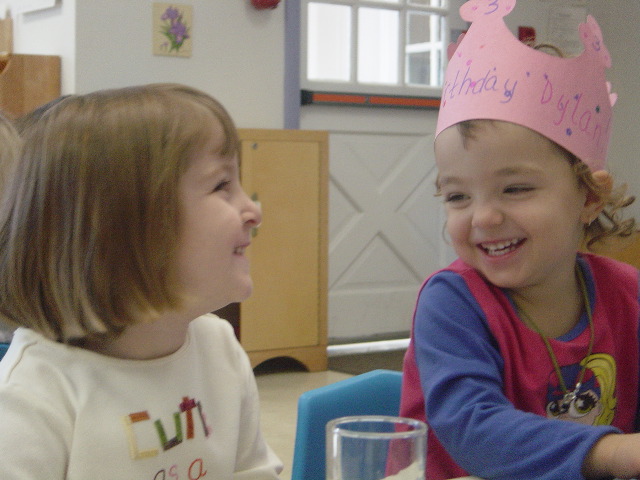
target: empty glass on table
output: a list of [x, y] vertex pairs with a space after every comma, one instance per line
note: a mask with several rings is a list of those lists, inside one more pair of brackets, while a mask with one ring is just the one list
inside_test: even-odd
[[427, 427], [425, 423], [414, 419], [386, 416], [354, 416], [339, 418], [328, 423], [326, 432], [327, 464], [327, 480], [425, 480], [426, 437]]

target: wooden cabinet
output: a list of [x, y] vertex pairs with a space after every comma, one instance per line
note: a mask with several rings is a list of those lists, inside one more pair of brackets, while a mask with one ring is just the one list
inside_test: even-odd
[[0, 58], [0, 108], [4, 113], [13, 118], [17, 118], [54, 99], [60, 95], [61, 81], [60, 71], [61, 65], [60, 57], [56, 56], [13, 54]]
[[316, 131], [240, 129], [241, 149], [241, 176], [243, 187], [248, 194], [261, 203], [263, 214], [263, 221], [248, 251], [254, 287], [253, 295], [237, 307], [236, 331], [254, 366], [276, 357], [290, 357], [305, 365], [309, 371], [325, 370], [327, 365], [327, 285], [328, 133]]
[[640, 269], [640, 232], [637, 232], [626, 238], [621, 238], [617, 237], [608, 241], [605, 241], [603, 245], [598, 246], [594, 251], [596, 253], [607, 256], [620, 261], [630, 264], [639, 269]]

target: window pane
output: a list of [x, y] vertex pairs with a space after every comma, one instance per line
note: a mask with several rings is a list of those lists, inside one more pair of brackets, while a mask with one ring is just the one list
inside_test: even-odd
[[430, 19], [431, 15], [422, 13], [410, 13], [408, 14], [407, 31], [407, 45], [423, 44], [431, 40], [431, 36]]
[[409, 53], [407, 56], [407, 83], [414, 85], [430, 85], [430, 52], [421, 52], [419, 53]]
[[443, 17], [439, 15], [420, 12], [408, 12], [407, 17], [407, 26], [405, 50], [406, 54], [405, 65], [407, 84], [431, 86], [440, 86], [441, 80], [442, 57], [441, 53], [443, 46]]
[[314, 80], [349, 81], [351, 76], [350, 64], [351, 60], [351, 7], [347, 6], [316, 3], [308, 3], [307, 64], [307, 78]]
[[441, 8], [445, 8], [447, 5], [447, 0], [409, 0], [408, 3], [410, 5], [415, 5], [435, 7]]
[[450, 33], [446, 25], [446, 17], [438, 15], [432, 15], [431, 22], [431, 27], [433, 47], [431, 52], [430, 73], [430, 85], [440, 87], [443, 83], [445, 64], [445, 57], [447, 46], [450, 43], [448, 37]]
[[406, 83], [416, 85], [429, 85], [430, 79], [430, 55], [431, 47], [430, 42], [431, 38], [430, 15], [423, 13], [415, 13], [411, 12], [407, 14], [406, 55]]
[[306, 18], [304, 37], [306, 41], [302, 82], [303, 88], [333, 91], [421, 95], [437, 95], [437, 90], [442, 86], [443, 67], [446, 62], [445, 50], [450, 36], [447, 19], [450, 0], [301, 0], [303, 14]]
[[369, 83], [398, 84], [399, 15], [398, 11], [363, 7], [358, 10], [358, 82]]

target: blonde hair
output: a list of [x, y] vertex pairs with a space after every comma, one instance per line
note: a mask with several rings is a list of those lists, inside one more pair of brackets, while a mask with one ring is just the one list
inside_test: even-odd
[[224, 137], [216, 152], [223, 156], [237, 155], [238, 141], [235, 125], [224, 107], [209, 95], [189, 87], [175, 84], [156, 84], [103, 91], [70, 97], [53, 106], [23, 132], [25, 146], [7, 200], [0, 210], [0, 316], [10, 323], [28, 327], [58, 341], [71, 342], [90, 336], [116, 335], [128, 325], [164, 310], [179, 307], [181, 300], [175, 281], [174, 255], [177, 249], [180, 220], [179, 181], [193, 157], [215, 133], [214, 126], [221, 125]]
[[[631, 218], [623, 219], [622, 210], [635, 201], [635, 197], [626, 195], [627, 185], [620, 185], [609, 195], [606, 187], [595, 181], [589, 167], [577, 157], [561, 146], [551, 140], [546, 139], [564, 155], [572, 167], [580, 185], [597, 198], [604, 199], [605, 205], [602, 211], [594, 221], [584, 227], [584, 243], [587, 249], [592, 250], [592, 248], [612, 237], [628, 237], [637, 231], [635, 219]], [[456, 125], [463, 138], [463, 143], [466, 149], [469, 140], [476, 138], [478, 128], [483, 124], [491, 124], [498, 121], [486, 119], [470, 120], [461, 122]]]
[[637, 231], [635, 218], [623, 218], [623, 209], [635, 201], [635, 197], [627, 194], [627, 184], [621, 184], [609, 194], [604, 186], [594, 181], [592, 173], [588, 166], [567, 151], [574, 170], [581, 184], [597, 197], [605, 200], [605, 205], [598, 217], [584, 227], [584, 243], [587, 250], [591, 250], [600, 245], [605, 244], [608, 239], [619, 237], [629, 237]]

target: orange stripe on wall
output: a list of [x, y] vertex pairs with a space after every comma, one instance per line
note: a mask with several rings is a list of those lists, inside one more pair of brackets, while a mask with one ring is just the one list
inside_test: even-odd
[[368, 101], [366, 96], [361, 96], [341, 94], [335, 94], [313, 93], [313, 101], [325, 102], [346, 103], [364, 104]]
[[438, 99], [421, 98], [399, 97], [393, 97], [371, 96], [369, 100], [371, 104], [391, 105], [404, 106], [429, 107], [438, 108], [440, 105], [440, 100]]
[[375, 106], [421, 108], [437, 109], [440, 105], [440, 98], [408, 97], [380, 95], [356, 94], [329, 92], [314, 92], [302, 90], [302, 104], [318, 103], [319, 104], [350, 105]]

